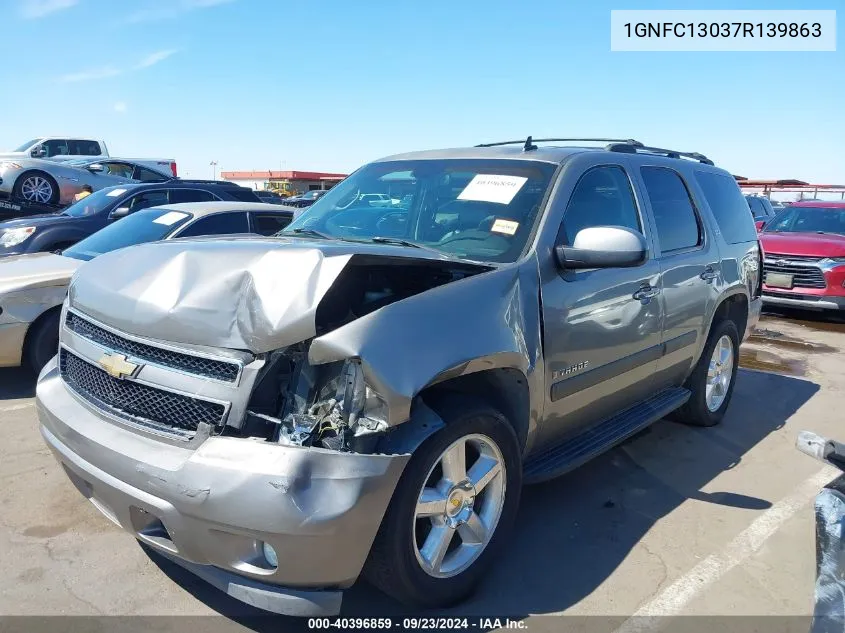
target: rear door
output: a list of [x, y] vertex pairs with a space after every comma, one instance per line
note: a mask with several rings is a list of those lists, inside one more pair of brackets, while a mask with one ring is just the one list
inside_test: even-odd
[[639, 173], [655, 229], [655, 243], [660, 271], [660, 300], [663, 316], [662, 354], [658, 364], [657, 387], [680, 384], [689, 371], [706, 334], [707, 324], [706, 316], [712, 313], [717, 294], [717, 281], [722, 271], [717, 244], [708, 237], [702, 217], [691, 193], [691, 187], [679, 171], [661, 165], [640, 167]]
[[[562, 437], [593, 424], [649, 396], [653, 391], [653, 376], [660, 350], [661, 303], [656, 296], [659, 279], [659, 265], [650, 255], [646, 262], [639, 267], [584, 270], [560, 270], [557, 266], [544, 267], [541, 292], [544, 336], [545, 370], [548, 398], [545, 411], [546, 423], [540, 431], [539, 444], [553, 443]], [[593, 163], [584, 171], [569, 194], [561, 192], [564, 197], [560, 204], [565, 205], [556, 244], [571, 244], [579, 230], [593, 226], [621, 226], [640, 231], [650, 241], [640, 198], [632, 187], [627, 160], [621, 155], [615, 164], [595, 164], [593, 157], [581, 159]]]

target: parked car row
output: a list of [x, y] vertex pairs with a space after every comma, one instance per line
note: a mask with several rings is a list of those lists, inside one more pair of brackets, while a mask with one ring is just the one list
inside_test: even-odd
[[[510, 541], [523, 483], [546, 480], [571, 470], [664, 417], [703, 427], [719, 424], [732, 399], [741, 343], [755, 327], [764, 300], [838, 304], [845, 280], [845, 204], [796, 203], [779, 212], [744, 198], [735, 179], [706, 157], [619, 139], [601, 147], [574, 146], [571, 139], [529, 139], [393, 156], [365, 165], [304, 209], [232, 200], [253, 193], [230, 184], [175, 180], [102, 189], [58, 214], [3, 224], [0, 242], [10, 252], [44, 251], [58, 227], [91, 223], [85, 238], [57, 253], [0, 257], [0, 347], [9, 363], [43, 364], [36, 392], [42, 436], [77, 488], [106, 516], [148, 546], [233, 596], [279, 614], [322, 615], [338, 613], [344, 592], [361, 576], [405, 604], [444, 607], [468, 596]], [[755, 206], [766, 218], [759, 233], [755, 228]]]
[[[37, 372], [56, 354], [59, 333], [60, 307], [65, 298], [70, 279], [83, 263], [107, 252], [146, 242], [190, 237], [233, 234], [274, 235], [292, 221], [292, 210], [257, 202], [240, 202], [230, 197], [215, 183], [195, 184], [202, 189], [176, 188], [160, 191], [140, 184], [132, 197], [116, 189], [103, 190], [102, 195], [90, 205], [78, 203], [69, 209], [74, 214], [41, 218], [44, 235], [33, 235], [16, 246], [27, 245], [17, 251], [32, 254], [0, 257], [0, 367], [17, 366], [25, 362]], [[141, 198], [147, 202], [153, 201], [149, 194], [178, 194], [155, 199], [159, 207], [130, 209], [128, 205], [124, 218], [112, 223], [108, 208]], [[74, 243], [68, 247], [51, 254], [36, 247], [39, 237]], [[180, 203], [179, 199], [190, 199], [193, 191], [201, 191], [219, 198], [215, 202], [209, 197], [202, 203]], [[9, 234], [26, 235], [25, 229], [6, 229], [0, 239], [0, 245]], [[69, 239], [84, 235], [84, 240]]]
[[[106, 252], [77, 268], [55, 320], [59, 340], [37, 383], [37, 407], [43, 438], [76, 486], [97, 508], [135, 538], [237, 598], [279, 614], [318, 615], [338, 613], [344, 591], [363, 574], [384, 591], [409, 605], [440, 606], [466, 598], [511, 540], [523, 482], [546, 480], [577, 467], [668, 414], [691, 425], [712, 426], [724, 417], [735, 385], [740, 343], [757, 323], [761, 302], [762, 260], [753, 220], [735, 179], [701, 154], [674, 152], [623, 139], [596, 148], [529, 139], [518, 142], [392, 156], [364, 166], [318, 199], [275, 237], [241, 236], [159, 241]], [[193, 206], [167, 204], [121, 219], [68, 250], [72, 253], [100, 252], [89, 242], [131, 220], [146, 223], [160, 240]]]

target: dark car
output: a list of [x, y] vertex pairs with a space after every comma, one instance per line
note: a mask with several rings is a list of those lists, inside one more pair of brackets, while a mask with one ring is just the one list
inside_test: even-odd
[[276, 192], [268, 190], [257, 190], [253, 192], [256, 194], [256, 195], [262, 202], [274, 204], [285, 204], [284, 198]]
[[765, 223], [772, 219], [777, 214], [768, 198], [762, 196], [750, 195], [746, 195], [745, 197], [754, 219], [756, 228], [759, 231]]
[[285, 201], [286, 206], [301, 207], [306, 207], [311, 205], [329, 190], [312, 190], [300, 195], [289, 198]]
[[103, 228], [113, 221], [145, 208], [162, 205], [192, 202], [205, 202], [218, 200], [261, 203], [252, 190], [228, 182], [193, 180], [173, 180], [161, 183], [128, 184], [99, 190], [58, 213], [41, 214], [0, 222], [0, 257], [8, 255], [61, 250], [70, 246]]

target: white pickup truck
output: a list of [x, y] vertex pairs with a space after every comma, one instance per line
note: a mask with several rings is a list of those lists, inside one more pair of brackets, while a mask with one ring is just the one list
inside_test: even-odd
[[34, 158], [60, 160], [71, 158], [110, 157], [105, 141], [76, 137], [40, 137], [27, 142], [11, 152], [0, 152], [0, 159], [27, 158]]

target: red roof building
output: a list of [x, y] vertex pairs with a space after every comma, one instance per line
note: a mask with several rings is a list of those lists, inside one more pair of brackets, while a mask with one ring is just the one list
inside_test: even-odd
[[222, 179], [231, 181], [243, 186], [260, 190], [267, 189], [278, 190], [291, 193], [301, 193], [312, 190], [328, 189], [347, 177], [347, 174], [291, 170], [269, 170], [265, 171], [224, 171], [220, 174]]

